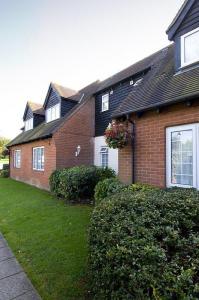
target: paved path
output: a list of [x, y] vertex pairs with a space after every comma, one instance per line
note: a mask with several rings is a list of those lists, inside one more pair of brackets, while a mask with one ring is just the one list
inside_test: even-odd
[[27, 277], [25, 273], [17, 261], [7, 243], [3, 237], [0, 232], [0, 300], [42, 300], [38, 294]]

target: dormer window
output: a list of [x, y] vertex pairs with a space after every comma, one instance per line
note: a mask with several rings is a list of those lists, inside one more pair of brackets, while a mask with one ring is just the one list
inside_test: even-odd
[[51, 107], [46, 110], [46, 121], [47, 123], [57, 119], [60, 118], [60, 103], [57, 104]]
[[102, 107], [101, 111], [103, 112], [109, 110], [109, 94], [106, 94], [102, 96]]
[[33, 129], [33, 118], [31, 118], [25, 121], [25, 131], [27, 131]]
[[181, 67], [186, 66], [196, 62], [199, 61], [199, 26], [198, 28], [186, 34], [181, 37]]

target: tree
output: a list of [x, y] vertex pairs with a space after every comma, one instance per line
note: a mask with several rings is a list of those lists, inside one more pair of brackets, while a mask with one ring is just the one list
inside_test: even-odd
[[10, 141], [9, 139], [4, 137], [0, 137], [0, 157], [4, 157], [8, 155], [8, 152], [6, 146], [9, 142]]

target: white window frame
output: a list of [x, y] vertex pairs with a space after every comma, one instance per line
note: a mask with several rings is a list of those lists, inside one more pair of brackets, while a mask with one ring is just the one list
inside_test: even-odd
[[46, 110], [46, 122], [48, 123], [55, 120], [60, 118], [61, 114], [61, 105], [62, 104], [58, 103], [57, 104], [51, 107]]
[[[108, 147], [106, 146], [101, 146], [100, 149], [100, 161], [101, 167], [105, 168], [108, 167], [109, 163], [109, 154]], [[102, 158], [103, 154], [106, 154], [107, 156], [107, 165], [105, 166], [103, 166], [103, 159]], [[104, 149], [106, 150], [101, 150]]]
[[199, 31], [199, 27], [197, 27], [197, 28], [187, 33], [182, 36], [181, 37], [181, 67], [184, 67], [192, 64], [197, 62], [198, 60], [199, 62], [199, 56], [198, 59], [188, 62], [185, 62], [185, 39], [189, 36]]
[[[199, 149], [199, 124], [197, 123], [195, 124], [184, 125], [180, 126], [170, 127], [166, 129], [166, 181], [167, 187], [173, 187], [178, 186], [176, 187], [193, 188], [199, 188], [199, 165], [198, 167], [199, 159], [199, 153], [197, 158], [197, 153]], [[192, 130], [193, 134], [193, 184], [192, 186], [188, 185], [177, 184], [173, 184], [171, 179], [172, 167], [172, 163], [171, 158], [172, 160], [171, 151], [171, 136], [172, 132], [181, 131], [185, 131], [187, 130]]]
[[[102, 95], [101, 110], [103, 112], [110, 110], [109, 109], [109, 94], [108, 93], [103, 95]], [[104, 104], [107, 103], [108, 104], [106, 109], [104, 109]]]
[[[33, 170], [40, 171], [44, 171], [45, 155], [45, 153], [44, 146], [39, 146], [41, 147], [34, 147], [32, 151], [32, 164]], [[39, 167], [38, 166], [38, 160], [35, 165], [35, 155], [37, 154], [34, 152], [40, 150], [38, 149], [43, 149], [43, 169], [42, 166], [42, 161]]]
[[31, 118], [27, 120], [26, 119], [24, 123], [25, 127], [25, 131], [29, 131], [29, 130], [33, 129], [33, 118]]
[[13, 162], [14, 164], [14, 168], [20, 169], [21, 167], [21, 150], [14, 150], [14, 158]]

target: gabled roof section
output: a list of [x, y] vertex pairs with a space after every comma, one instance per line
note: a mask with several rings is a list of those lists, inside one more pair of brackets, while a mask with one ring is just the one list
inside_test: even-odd
[[34, 115], [35, 114], [43, 115], [45, 114], [43, 108], [42, 104], [31, 102], [33, 101], [28, 101], [26, 105], [25, 112], [24, 110], [23, 120], [25, 120], [26, 115], [29, 108], [30, 108]]
[[100, 82], [97, 92], [100, 92], [114, 85], [127, 79], [128, 78], [130, 78], [140, 74], [144, 74], [148, 71], [150, 70], [152, 64], [153, 65], [154, 64], [157, 57], [156, 53], [155, 53], [151, 55], [142, 60], [139, 61], [127, 68], [104, 80], [105, 81]]
[[142, 112], [151, 109], [157, 108], [190, 99], [199, 98], [199, 67], [191, 67], [181, 72], [175, 73], [174, 50], [174, 46], [173, 44], [156, 53], [157, 59], [156, 63], [152, 66], [151, 70], [145, 76], [141, 84], [134, 88], [129, 94], [122, 102], [120, 106], [113, 112], [113, 117], [117, 117], [134, 112]]
[[81, 102], [88, 97], [89, 97], [94, 94], [95, 94], [100, 85], [100, 81], [98, 80], [81, 89], [74, 95], [68, 98], [71, 100], [74, 100], [80, 102]]
[[51, 91], [53, 90], [60, 99], [60, 100], [63, 99], [68, 99], [77, 93], [78, 92], [74, 90], [66, 87], [64, 87], [55, 83], [51, 82], [45, 99], [43, 107], [44, 107], [44, 110], [47, 104]]
[[[76, 94], [76, 99], [74, 100], [79, 102], [63, 117], [61, 118], [48, 123], [44, 122], [30, 131], [23, 132], [21, 133], [7, 145], [8, 147], [12, 146], [31, 142], [37, 140], [39, 140], [52, 137], [52, 136], [67, 120], [69, 118], [79, 110], [84, 103], [90, 99], [93, 95], [97, 89], [99, 85], [99, 81], [96, 81], [91, 84], [83, 88]], [[81, 96], [84, 95], [84, 97]]]
[[51, 83], [52, 88], [54, 88], [59, 95], [60, 97], [65, 98], [66, 98], [66, 99], [71, 97], [72, 96], [78, 92], [74, 90], [66, 87], [64, 87], [55, 83]]
[[188, 13], [195, 2], [199, 0], [185, 0], [185, 1], [181, 7], [177, 14], [168, 28], [166, 32], [170, 41], [172, 41], [175, 34], [178, 29]]

